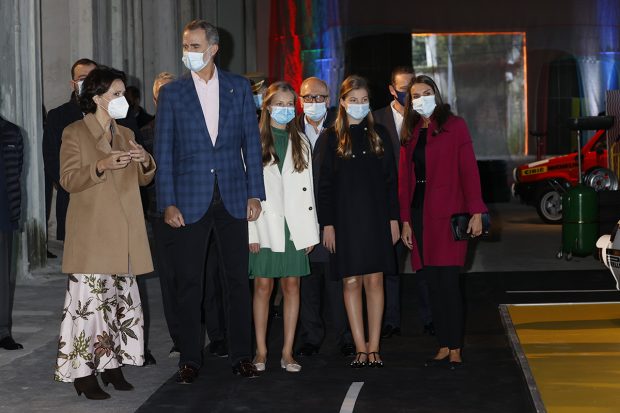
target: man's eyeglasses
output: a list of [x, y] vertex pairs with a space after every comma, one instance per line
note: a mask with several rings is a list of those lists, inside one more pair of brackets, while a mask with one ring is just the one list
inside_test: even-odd
[[327, 95], [303, 95], [305, 96], [301, 96], [301, 97], [305, 103], [313, 103], [311, 102], [321, 103], [325, 102], [328, 97]]

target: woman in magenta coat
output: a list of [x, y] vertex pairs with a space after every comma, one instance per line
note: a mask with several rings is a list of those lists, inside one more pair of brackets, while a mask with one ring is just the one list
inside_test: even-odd
[[481, 213], [487, 210], [482, 200], [479, 175], [471, 139], [465, 121], [451, 113], [449, 105], [444, 104], [435, 82], [428, 76], [422, 75], [413, 79], [406, 102], [403, 127], [401, 133], [401, 151], [399, 165], [399, 198], [401, 219], [403, 224], [401, 237], [405, 245], [412, 250], [412, 268], [428, 280], [433, 316], [440, 348], [435, 356], [426, 361], [426, 366], [444, 364], [455, 370], [462, 365], [461, 351], [463, 336], [463, 307], [459, 284], [460, 268], [464, 265], [468, 242], [454, 240], [451, 229], [450, 218], [455, 213], [472, 213], [468, 231], [474, 238], [482, 233]]

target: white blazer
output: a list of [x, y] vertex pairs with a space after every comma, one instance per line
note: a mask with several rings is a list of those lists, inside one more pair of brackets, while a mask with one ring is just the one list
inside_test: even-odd
[[303, 149], [308, 167], [301, 172], [296, 172], [294, 168], [290, 138], [281, 173], [277, 164], [271, 163], [263, 167], [266, 200], [261, 202], [262, 211], [257, 220], [248, 223], [249, 235], [249, 243], [259, 243], [261, 248], [269, 248], [275, 252], [285, 252], [285, 218], [290, 231], [290, 236], [297, 250], [301, 250], [319, 243], [319, 226], [315, 203], [312, 169], [312, 162], [310, 145], [305, 135], [301, 134]]

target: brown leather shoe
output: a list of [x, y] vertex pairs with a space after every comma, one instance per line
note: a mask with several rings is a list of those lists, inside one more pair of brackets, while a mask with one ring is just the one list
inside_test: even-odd
[[178, 370], [177, 375], [176, 382], [182, 384], [190, 384], [194, 382], [198, 375], [198, 369], [192, 366], [188, 365], [184, 365]]
[[244, 359], [237, 363], [232, 367], [232, 372], [236, 375], [240, 375], [247, 378], [255, 378], [259, 377], [259, 373], [256, 368], [254, 364], [248, 359]]

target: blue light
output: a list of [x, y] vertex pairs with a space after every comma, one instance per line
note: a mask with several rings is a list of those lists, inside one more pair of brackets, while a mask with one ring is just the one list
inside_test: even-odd
[[619, 76], [618, 72], [620, 56], [620, 30], [618, 30], [620, 22], [620, 3], [616, 0], [598, 0], [597, 15], [599, 26], [599, 41], [601, 60], [601, 78], [602, 86], [606, 90], [619, 89]]

